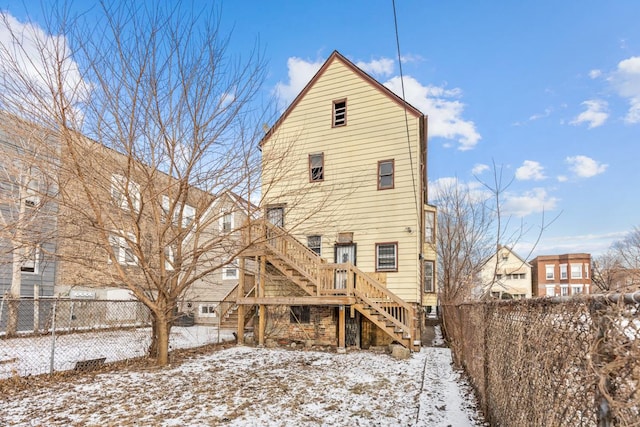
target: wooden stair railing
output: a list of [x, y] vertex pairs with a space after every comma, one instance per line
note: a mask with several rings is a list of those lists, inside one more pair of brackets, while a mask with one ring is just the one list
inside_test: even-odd
[[254, 294], [256, 288], [255, 285], [245, 294], [240, 292], [239, 288], [239, 284], [236, 285], [223, 299], [219, 304], [219, 310], [218, 310], [221, 322], [228, 317], [237, 310], [237, 300], [239, 296], [248, 297]]
[[[334, 295], [355, 296], [357, 303], [353, 307], [401, 344], [411, 348], [415, 333], [413, 325], [414, 319], [414, 310], [412, 306], [387, 289], [375, 279], [363, 272], [351, 263], [337, 264], [329, 263], [284, 230], [264, 220], [257, 220], [249, 229], [255, 244], [264, 245], [268, 261], [311, 296]], [[335, 287], [337, 274], [346, 275], [346, 285], [341, 288]], [[261, 234], [262, 238], [255, 238]]]

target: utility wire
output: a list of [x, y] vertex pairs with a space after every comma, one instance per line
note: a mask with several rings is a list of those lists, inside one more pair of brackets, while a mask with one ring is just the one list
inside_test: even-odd
[[416, 208], [416, 212], [418, 219], [418, 223], [420, 223], [420, 216], [421, 218], [417, 196], [415, 173], [413, 161], [413, 154], [411, 149], [410, 134], [408, 120], [407, 104], [405, 96], [404, 79], [403, 74], [399, 39], [397, 18], [395, 0], [392, 0], [393, 13], [394, 17], [395, 33], [397, 52], [400, 74], [401, 87], [404, 110], [405, 122], [406, 135], [411, 168], [411, 174], [413, 186], [414, 200]]

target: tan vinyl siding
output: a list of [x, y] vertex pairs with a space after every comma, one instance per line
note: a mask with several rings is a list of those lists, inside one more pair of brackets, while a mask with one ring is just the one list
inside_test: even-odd
[[[419, 117], [408, 114], [409, 135], [413, 168], [411, 166], [404, 109], [385, 94], [358, 76], [338, 61], [334, 61], [294, 108], [263, 147], [265, 162], [263, 173], [264, 203], [286, 203], [285, 224], [301, 241], [306, 242], [306, 235], [322, 234], [322, 255], [333, 262], [333, 248], [338, 232], [353, 232], [357, 250], [357, 265], [364, 271], [375, 272], [375, 243], [398, 242], [398, 272], [387, 273], [387, 287], [409, 302], [417, 302], [420, 295], [420, 272], [418, 254], [422, 245], [420, 241], [420, 189]], [[378, 190], [378, 161], [394, 159], [394, 189]], [[324, 181], [309, 183], [308, 154], [324, 152]], [[347, 125], [339, 127], [331, 127], [333, 101], [347, 99]], [[287, 160], [270, 169], [269, 159], [280, 153], [287, 153]], [[407, 227], [412, 228], [412, 234], [406, 231]], [[268, 190], [273, 179], [275, 184]]]

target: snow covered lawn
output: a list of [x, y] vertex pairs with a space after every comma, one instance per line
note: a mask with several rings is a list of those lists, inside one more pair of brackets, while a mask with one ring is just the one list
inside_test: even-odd
[[270, 349], [235, 346], [187, 359], [179, 365], [164, 368], [132, 368], [120, 371], [74, 376], [0, 397], [0, 426], [210, 426], [214, 425], [237, 426], [453, 426], [458, 427], [480, 425], [470, 389], [451, 368], [450, 349], [426, 347], [406, 360], [395, 360], [388, 355], [364, 351], [351, 351], [346, 354], [303, 350]]

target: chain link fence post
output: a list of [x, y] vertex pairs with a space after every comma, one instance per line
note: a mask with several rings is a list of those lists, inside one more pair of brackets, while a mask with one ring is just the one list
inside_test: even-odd
[[52, 305], [51, 336], [51, 343], [50, 362], [50, 366], [49, 373], [52, 374], [54, 373], [55, 347], [56, 335], [55, 336], [56, 326], [56, 314], [57, 300], [58, 299], [54, 300]]

